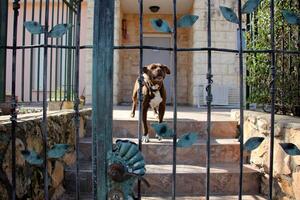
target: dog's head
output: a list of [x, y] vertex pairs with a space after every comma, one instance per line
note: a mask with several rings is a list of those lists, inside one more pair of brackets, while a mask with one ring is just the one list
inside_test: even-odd
[[153, 63], [149, 65], [148, 65], [143, 68], [143, 72], [149, 77], [150, 81], [154, 84], [158, 84], [160, 85], [163, 81], [166, 75], [171, 73], [169, 68], [165, 65], [158, 63]]

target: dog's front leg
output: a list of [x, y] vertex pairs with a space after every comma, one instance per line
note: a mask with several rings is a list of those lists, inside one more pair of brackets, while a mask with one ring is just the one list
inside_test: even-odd
[[143, 131], [144, 135], [142, 139], [142, 141], [148, 143], [149, 141], [148, 129], [147, 120], [147, 114], [149, 102], [144, 99], [143, 104], [142, 115], [143, 129], [144, 129]]
[[158, 115], [159, 119], [159, 123], [162, 123], [163, 122], [163, 118], [165, 113], [165, 108], [166, 108], [165, 104], [167, 104], [165, 102], [161, 102], [159, 105], [159, 110]]

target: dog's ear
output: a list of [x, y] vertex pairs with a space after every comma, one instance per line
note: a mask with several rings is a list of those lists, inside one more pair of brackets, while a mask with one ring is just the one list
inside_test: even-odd
[[171, 72], [168, 66], [164, 65], [162, 66], [166, 74], [171, 74]]
[[144, 66], [143, 69], [143, 73], [147, 73], [148, 71], [148, 70], [147, 66]]

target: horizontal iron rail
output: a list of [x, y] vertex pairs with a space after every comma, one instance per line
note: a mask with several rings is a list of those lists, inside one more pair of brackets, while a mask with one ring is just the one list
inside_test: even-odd
[[[201, 47], [199, 48], [178, 48], [177, 50], [178, 52], [195, 51], [200, 51], [198, 52], [205, 51], [211, 51], [229, 53], [239, 53], [239, 51], [235, 49], [217, 48], [212, 47], [212, 48], [205, 47]], [[269, 54], [274, 52], [279, 54], [283, 53], [288, 54], [300, 54], [300, 51], [296, 50], [289, 50], [277, 49], [273, 51], [274, 50], [267, 49], [263, 49], [261, 50], [243, 50], [244, 55], [245, 54], [260, 53], [264, 53]], [[173, 51], [173, 48], [160, 47], [154, 46], [142, 46], [144, 47], [136, 46], [114, 46], [115, 51], [116, 50], [128, 50], [133, 49], [131, 50], [145, 49], [162, 50], [169, 51]], [[34, 45], [18, 46], [15, 48], [20, 49], [26, 49], [41, 48], [45, 48], [45, 46], [49, 48], [73, 49], [77, 49], [76, 48], [75, 46], [57, 45], [47, 45], [40, 44], [42, 45]], [[94, 47], [91, 45], [84, 45], [80, 46], [80, 49], [91, 49]], [[11, 50], [14, 48], [11, 46], [0, 46], [0, 50], [1, 48], [5, 48]]]

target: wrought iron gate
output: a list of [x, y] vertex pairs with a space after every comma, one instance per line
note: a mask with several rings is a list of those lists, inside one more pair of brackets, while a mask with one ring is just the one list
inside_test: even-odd
[[[269, 54], [271, 58], [270, 68], [272, 79], [270, 84], [271, 108], [271, 114], [270, 169], [269, 174], [273, 174], [275, 106], [276, 74], [275, 58], [277, 53], [282, 53], [299, 56], [300, 52], [282, 49], [275, 49], [274, 16], [274, 0], [270, 0], [270, 18], [271, 48], [262, 50], [243, 50], [243, 35], [242, 31], [238, 33], [239, 49], [228, 49], [212, 47], [211, 12], [212, 0], [207, 0], [207, 46], [196, 48], [177, 48], [177, 11], [176, 0], [173, 0], [173, 28], [172, 32], [173, 42], [173, 48], [166, 48], [154, 46], [143, 46], [143, 0], [139, 0], [139, 14], [140, 44], [136, 46], [114, 46], [114, 0], [96, 0], [94, 6], [94, 37], [93, 46], [80, 45], [81, 0], [52, 0], [52, 6], [56, 1], [62, 7], [56, 10], [58, 16], [56, 23], [53, 18], [55, 12], [54, 7], [50, 11], [50, 0], [40, 1], [40, 5], [45, 1], [45, 10], [44, 19], [42, 19], [42, 5], [39, 11], [39, 24], [31, 24], [32, 33], [39, 34], [38, 43], [34, 43], [31, 35], [31, 45], [25, 45], [24, 28], [21, 46], [17, 44], [18, 33], [18, 17], [20, 6], [20, 0], [13, 0], [14, 15], [13, 22], [13, 41], [12, 46], [7, 46], [5, 41], [1, 40], [0, 59], [5, 60], [7, 51], [12, 50], [12, 79], [11, 118], [12, 154], [12, 177], [11, 198], [16, 200], [16, 156], [15, 152], [16, 140], [15, 130], [17, 125], [16, 100], [16, 66], [17, 52], [21, 50], [23, 71], [24, 71], [25, 50], [29, 50], [32, 64], [33, 49], [37, 49], [39, 56], [43, 48], [43, 72], [42, 76], [43, 94], [43, 141], [44, 149], [43, 156], [47, 159], [47, 95], [51, 97], [52, 93], [47, 94], [49, 80], [51, 92], [52, 78], [48, 79], [48, 66], [52, 74], [52, 67], [55, 66], [55, 89], [54, 100], [62, 99], [62, 86], [67, 92], [67, 99], [72, 99], [71, 88], [74, 82], [74, 93], [76, 130], [76, 146], [78, 147], [79, 135], [79, 111], [78, 107], [79, 101], [79, 61], [80, 49], [93, 48], [93, 151], [93, 175], [94, 199], [106, 199], [108, 190], [107, 161], [107, 152], [112, 150], [112, 145], [113, 75], [113, 51], [132, 49], [138, 49], [140, 53], [139, 82], [141, 86], [143, 79], [143, 49], [155, 49], [173, 52], [174, 71], [173, 76], [174, 86], [173, 97], [174, 101], [173, 112], [173, 166], [172, 199], [176, 199], [176, 180], [177, 110], [177, 52], [207, 52], [208, 63], [207, 68], [207, 142], [206, 157], [207, 161], [206, 170], [206, 199], [210, 199], [210, 162], [212, 97], [211, 87], [213, 83], [212, 64], [212, 52], [221, 52], [239, 54], [240, 96], [240, 124], [239, 128], [240, 138], [240, 166], [239, 199], [242, 199], [244, 151], [243, 125], [244, 117], [244, 54]], [[227, 9], [222, 13], [227, 20], [237, 24], [238, 28], [242, 30], [242, 14], [246, 13], [241, 0], [237, 0], [238, 13], [236, 17]], [[74, 25], [73, 32], [69, 31], [64, 39], [55, 39], [49, 28], [54, 28], [56, 24], [65, 23]], [[78, 148], [76, 149], [77, 156], [76, 169], [76, 199], [80, 199]], [[143, 112], [139, 112], [138, 131], [139, 149], [142, 150], [142, 128], [141, 121]], [[62, 62], [68, 62], [65, 75], [65, 85], [61, 84], [63, 77], [58, 77], [58, 71], [64, 70], [56, 68], [62, 66]], [[44, 161], [44, 185], [45, 199], [48, 199], [47, 165]], [[272, 199], [272, 192], [273, 176], [271, 175], [269, 181], [269, 199]], [[6, 26], [6, 14], [1, 15], [1, 28]], [[139, 90], [139, 110], [142, 111], [142, 92]], [[30, 96], [29, 101], [33, 100], [32, 94], [33, 82], [30, 86]], [[21, 96], [22, 101], [26, 101], [23, 86]], [[1, 1], [1, 6], [7, 7], [8, 1]], [[140, 180], [138, 186], [139, 199], [141, 198], [140, 185]], [[40, 80], [38, 71], [37, 85], [39, 90]], [[35, 18], [33, 6], [32, 10], [32, 22]], [[49, 22], [50, 12], [52, 12], [51, 26]], [[58, 55], [67, 54], [64, 60]], [[254, 6], [260, 1], [250, 1]], [[63, 30], [64, 34], [68, 29], [66, 24]], [[68, 20], [64, 16], [64, 12], [67, 12]], [[2, 38], [6, 38], [5, 33], [1, 33]], [[50, 53], [50, 65], [47, 61]], [[54, 63], [52, 54], [56, 54]], [[40, 61], [38, 61], [38, 70], [40, 70]], [[39, 102], [39, 93], [35, 99]], [[27, 21], [25, 13], [23, 22]], [[21, 1], [26, 5], [28, 0]], [[24, 13], [28, 12], [24, 5]], [[41, 45], [42, 34], [44, 41]], [[22, 81], [25, 81], [23, 72]], [[0, 90], [3, 94], [3, 86]], [[57, 88], [60, 88], [58, 96]]]

